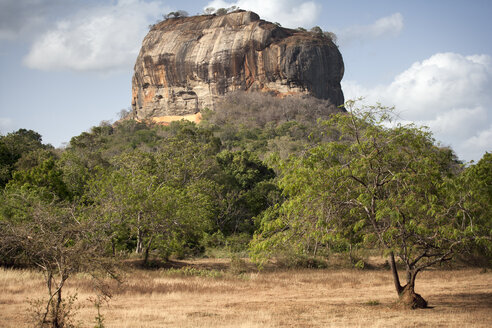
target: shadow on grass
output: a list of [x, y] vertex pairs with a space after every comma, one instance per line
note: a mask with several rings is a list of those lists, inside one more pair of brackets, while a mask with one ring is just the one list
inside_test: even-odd
[[131, 268], [147, 270], [174, 269], [181, 269], [187, 267], [191, 267], [196, 269], [205, 270], [210, 270], [223, 271], [228, 269], [230, 264], [228, 263], [209, 261], [211, 262], [200, 262], [181, 260], [169, 260], [165, 261], [157, 259], [150, 260], [145, 264], [143, 260], [138, 259], [130, 260], [124, 260], [124, 266]]
[[434, 302], [434, 307], [447, 307], [461, 309], [490, 309], [492, 312], [492, 293], [459, 293], [455, 294], [441, 294], [437, 296]]

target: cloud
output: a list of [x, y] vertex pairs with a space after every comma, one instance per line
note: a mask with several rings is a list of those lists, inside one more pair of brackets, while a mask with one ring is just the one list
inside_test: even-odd
[[362, 25], [352, 26], [337, 32], [338, 37], [340, 44], [347, 44], [357, 40], [362, 41], [369, 39], [384, 37], [393, 37], [399, 35], [404, 26], [403, 17], [400, 13], [395, 13], [389, 16], [381, 18], [369, 25]]
[[487, 151], [492, 151], [492, 93], [492, 57], [485, 55], [466, 56], [454, 53], [438, 53], [423, 61], [414, 63], [411, 67], [395, 77], [389, 85], [366, 87], [352, 81], [342, 83], [346, 98], [351, 99], [359, 97], [365, 97], [364, 102], [371, 104], [378, 102], [388, 106], [395, 106], [403, 122], [414, 122], [420, 125], [428, 126], [433, 132], [437, 140], [441, 141], [445, 145], [451, 145], [461, 159], [470, 160], [478, 160]]
[[274, 22], [279, 22], [284, 26], [293, 28], [300, 27], [305, 27], [309, 28], [314, 26], [322, 7], [314, 1], [282, 0], [271, 0], [267, 1], [263, 0], [239, 0], [230, 2], [222, 0], [215, 0], [208, 3], [204, 8], [211, 7], [216, 9], [221, 8], [228, 8], [235, 5], [241, 9], [254, 11], [263, 19]]
[[19, 38], [30, 38], [49, 26], [51, 20], [54, 16], [66, 13], [74, 10], [81, 4], [74, 0], [0, 0], [0, 40], [13, 40]]
[[108, 5], [101, 5], [78, 11], [74, 16], [58, 21], [55, 27], [42, 34], [40, 38], [34, 42], [29, 53], [24, 59], [24, 64], [30, 68], [44, 70], [63, 70], [108, 72], [127, 68], [132, 66], [140, 48], [142, 40], [146, 33], [149, 23], [153, 21], [167, 11], [159, 1], [147, 2], [140, 0], [119, 0]]

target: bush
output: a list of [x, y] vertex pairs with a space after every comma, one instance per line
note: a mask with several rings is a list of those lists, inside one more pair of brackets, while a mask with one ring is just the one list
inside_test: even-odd
[[249, 243], [251, 239], [251, 235], [250, 235], [246, 233], [241, 233], [239, 234], [234, 234], [226, 238], [226, 246], [230, 253], [236, 253], [245, 252], [248, 248]]
[[277, 260], [277, 264], [281, 267], [292, 269], [297, 268], [322, 269], [327, 268], [328, 264], [326, 260], [322, 258], [314, 256], [298, 254], [291, 253], [285, 253], [279, 256]]
[[233, 123], [236, 125], [243, 125], [250, 128], [258, 128], [262, 129], [266, 127], [267, 123], [275, 125], [290, 121], [307, 122], [314, 123], [319, 119], [328, 119], [333, 114], [341, 111], [328, 101], [308, 96], [302, 97], [291, 96], [293, 97], [280, 98], [266, 93], [254, 92], [243, 92], [239, 91], [227, 94], [223, 99], [219, 101], [214, 112], [210, 112], [205, 118], [209, 121], [218, 125], [222, 125], [228, 123]]
[[169, 14], [163, 15], [163, 18], [166, 20], [171, 18], [175, 18], [188, 17], [189, 15], [186, 11], [182, 10], [178, 10], [178, 11], [167, 13]]
[[229, 272], [235, 275], [239, 275], [247, 272], [248, 270], [247, 264], [246, 264], [245, 260], [240, 257], [234, 254], [231, 258]]

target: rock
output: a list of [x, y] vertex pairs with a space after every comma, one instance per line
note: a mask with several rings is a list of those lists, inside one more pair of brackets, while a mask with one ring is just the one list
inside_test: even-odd
[[281, 97], [296, 94], [308, 94], [321, 99], [327, 99], [335, 106], [343, 104], [344, 99], [340, 84], [344, 71], [344, 67], [342, 57], [336, 45], [328, 38], [318, 34], [283, 28], [260, 19], [257, 14], [247, 11], [237, 11], [222, 16], [206, 15], [168, 19], [153, 26], [145, 38], [139, 55], [136, 62], [132, 82], [132, 105], [134, 118], [165, 122], [168, 117], [178, 118], [185, 116], [198, 119], [200, 110], [206, 108], [213, 109], [216, 102], [226, 93], [238, 90], [271, 92]]

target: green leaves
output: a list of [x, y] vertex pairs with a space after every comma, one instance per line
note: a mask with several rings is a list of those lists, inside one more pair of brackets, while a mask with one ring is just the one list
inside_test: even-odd
[[[338, 141], [320, 143], [315, 147], [307, 150], [302, 158], [290, 158], [280, 164], [282, 177], [279, 182], [287, 199], [276, 211], [276, 222], [282, 222], [281, 227], [274, 223], [263, 224], [254, 241], [253, 248], [263, 243], [297, 242], [304, 245], [304, 249], [309, 249], [308, 244], [322, 231], [324, 246], [329, 246], [328, 240], [342, 236], [352, 244], [378, 242], [381, 247], [391, 249], [409, 266], [418, 266], [420, 253], [427, 250], [424, 266], [433, 262], [430, 258], [438, 260], [449, 251], [454, 251], [466, 236], [476, 236], [483, 224], [477, 224], [476, 214], [464, 221], [457, 216], [459, 207], [450, 198], [450, 185], [454, 184], [460, 171], [459, 165], [449, 150], [436, 147], [428, 130], [410, 125], [398, 125], [390, 129], [391, 109], [375, 106], [357, 109], [354, 102], [349, 102], [345, 105], [349, 113], [335, 115], [323, 124], [329, 134], [335, 129], [340, 131]], [[491, 168], [484, 169], [485, 164], [481, 163], [481, 169], [473, 172], [484, 178]], [[477, 203], [468, 198], [467, 209]], [[482, 207], [475, 213], [484, 213]], [[289, 238], [276, 238], [280, 234]], [[459, 186], [465, 182], [457, 182]]]

